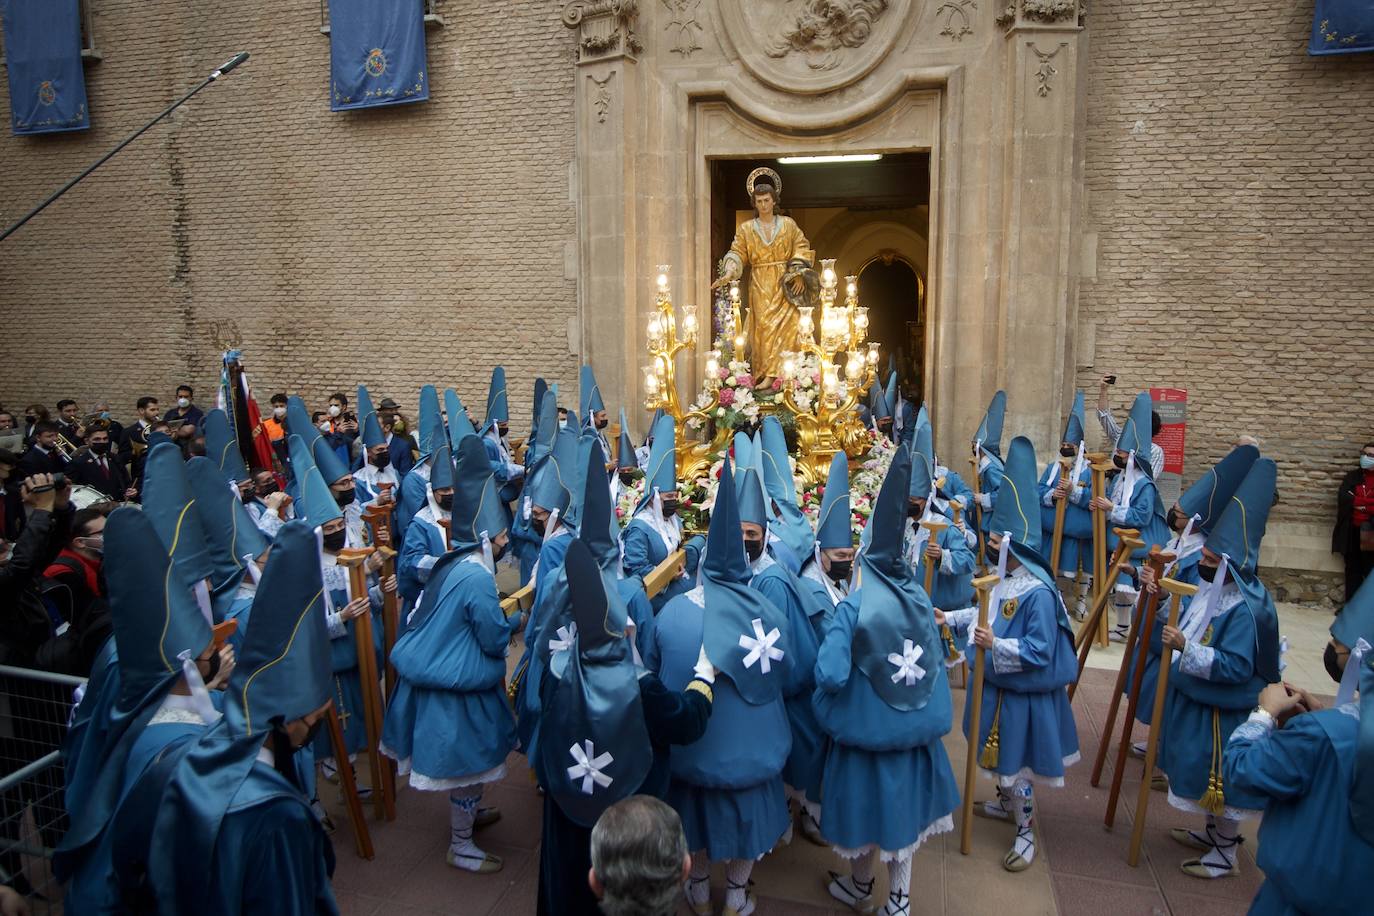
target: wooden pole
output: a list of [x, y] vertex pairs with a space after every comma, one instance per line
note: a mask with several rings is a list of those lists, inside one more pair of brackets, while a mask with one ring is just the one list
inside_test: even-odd
[[[1060, 575], [1060, 563], [1067, 507], [1072, 493], [1073, 481], [1069, 481], [1068, 489], [1064, 497], [1056, 501], [1055, 516], [1051, 554], [1051, 573], [1056, 577]], [[1075, 459], [1060, 456], [1060, 475], [1059, 480], [1061, 484], [1067, 481], [1072, 469]]]
[[[1078, 653], [1077, 670], [1078, 676], [1069, 687], [1069, 698], [1071, 702], [1083, 673], [1091, 647], [1091, 636], [1097, 627], [1099, 622], [1105, 618], [1106, 606], [1111, 593], [1109, 589], [1098, 593], [1092, 610], [1087, 620], [1075, 636], [1075, 648]], [[1144, 546], [1137, 536], [1139, 532], [1134, 529], [1114, 529], [1118, 537], [1118, 544], [1108, 569], [1113, 580], [1127, 563], [1133, 550]]]
[[331, 702], [327, 715], [326, 723], [334, 753], [341, 792], [344, 798], [346, 810], [353, 830], [357, 855], [370, 861], [374, 856], [374, 851], [358, 793], [353, 768], [348, 758], [348, 754], [338, 713]]
[[[373, 505], [364, 510], [363, 519], [372, 526], [378, 545], [376, 550], [383, 558], [381, 576], [388, 577], [395, 575], [395, 558], [398, 552], [392, 545], [391, 511], [387, 506]], [[389, 702], [396, 685], [396, 675], [390, 659], [399, 628], [399, 609], [395, 592], [383, 592], [383, 654], [385, 678], [385, 699]]]
[[[383, 706], [379, 690], [379, 682], [375, 653], [370, 610], [354, 619], [360, 684], [364, 708], [364, 720], [367, 736], [367, 747], [373, 791], [375, 814], [380, 819], [395, 820], [395, 801], [389, 781], [385, 778], [379, 749], [383, 718]], [[368, 597], [365, 563], [374, 548], [368, 547], [342, 550], [337, 556], [338, 563], [348, 568], [351, 594], [354, 598]]]
[[972, 491], [974, 500], [973, 511], [969, 521], [975, 523], [978, 542], [977, 570], [980, 576], [986, 573], [987, 569], [985, 559], [985, 535], [983, 529], [983, 514], [979, 497], [981, 493], [981, 484], [979, 472], [979, 455], [975, 454], [970, 460], [972, 471]]
[[[1138, 706], [1145, 668], [1148, 662], [1150, 635], [1159, 602], [1159, 590], [1151, 595], [1141, 616], [1141, 627], [1136, 635], [1139, 641], [1135, 670], [1132, 677], [1123, 727], [1117, 754], [1104, 822], [1109, 829], [1113, 827], [1129, 750], [1133, 723]], [[1176, 555], [1172, 553], [1162, 553], [1160, 567], [1155, 569], [1155, 582], [1162, 578], [1163, 568], [1174, 561]], [[1110, 718], [1102, 734], [1110, 737], [1112, 724]], [[1152, 772], [1146, 769], [1141, 778], [1148, 782], [1152, 777]]]
[[[928, 556], [923, 559], [925, 566], [924, 588], [934, 607], [932, 588], [934, 580], [935, 566]], [[919, 524], [929, 532], [929, 544], [934, 544], [940, 533], [949, 526], [943, 522], [922, 520]], [[953, 645], [953, 635], [948, 624], [940, 624], [941, 639], [946, 646]]]
[[[968, 744], [961, 812], [961, 853], [967, 855], [971, 852], [973, 799], [979, 753], [979, 739], [981, 728], [981, 710], [983, 695], [986, 658], [986, 649], [977, 646], [975, 653], [973, 680], [968, 700], [969, 706], [969, 729], [967, 739]], [[973, 584], [979, 595], [978, 627], [985, 628], [988, 624], [991, 591], [1002, 580], [995, 574], [974, 579]]]
[[[1143, 777], [1140, 784], [1127, 863], [1134, 867], [1138, 866], [1143, 838], [1151, 786], [1150, 776], [1156, 764], [1159, 734], [1162, 724], [1173, 650], [1167, 643], [1162, 652], [1150, 727], [1147, 742]], [[1196, 594], [1198, 587], [1170, 579], [1162, 579], [1159, 586], [1171, 596], [1168, 626], [1178, 627], [1182, 597]]]
[[[1107, 516], [1098, 509], [1092, 512], [1093, 528], [1094, 572], [1093, 574], [1094, 602], [1105, 592], [1109, 592], [1115, 581], [1104, 574], [1107, 569]], [[1104, 497], [1106, 490], [1106, 473], [1114, 467], [1105, 454], [1093, 454], [1088, 457], [1094, 462], [1090, 465], [1093, 499]], [[1099, 644], [1105, 646], [1110, 642], [1107, 636], [1104, 618], [1099, 618], [1098, 623], [1099, 630], [1098, 634]]]

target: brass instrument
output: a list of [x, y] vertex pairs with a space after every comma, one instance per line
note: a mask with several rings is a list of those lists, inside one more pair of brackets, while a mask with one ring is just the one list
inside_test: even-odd
[[73, 443], [59, 430], [55, 449], [66, 463], [70, 463], [82, 446]]

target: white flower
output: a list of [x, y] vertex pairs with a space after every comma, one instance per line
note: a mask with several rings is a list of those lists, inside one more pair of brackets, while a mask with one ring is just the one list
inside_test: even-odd
[[774, 647], [780, 638], [780, 631], [776, 627], [765, 634], [761, 618], [755, 618], [751, 621], [754, 637], [742, 633], [739, 638], [739, 645], [748, 651], [743, 660], [744, 668], [750, 668], [756, 662], [760, 664], [761, 673], [768, 674], [771, 670], [771, 661], [781, 660], [784, 656], [783, 650]]
[[891, 677], [892, 682], [897, 683], [905, 679], [906, 686], [914, 686], [916, 681], [925, 677], [926, 671], [917, 663], [924, 653], [923, 647], [913, 644], [913, 640], [905, 639], [902, 654], [894, 653], [889, 654], [888, 661], [898, 669]]
[[566, 768], [570, 780], [582, 779], [581, 790], [584, 794], [592, 795], [597, 785], [603, 788], [611, 786], [614, 779], [603, 772], [615, 759], [608, 752], [596, 756], [593, 741], [586, 740], [581, 744], [574, 744], [569, 751], [575, 762], [574, 766]]
[[730, 374], [725, 380], [726, 384], [731, 387], [734, 387], [737, 383], [736, 376]]

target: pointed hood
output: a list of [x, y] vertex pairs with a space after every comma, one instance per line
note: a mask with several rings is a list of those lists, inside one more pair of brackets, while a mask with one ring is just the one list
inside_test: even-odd
[[570, 497], [569, 506], [565, 517], [572, 528], [580, 530], [583, 523], [584, 493], [589, 481], [588, 472], [589, 466], [594, 466], [595, 470], [590, 479], [598, 482], [605, 489], [609, 498], [609, 480], [605, 467], [605, 454], [598, 431], [593, 427], [584, 427], [579, 436], [569, 485]]
[[579, 417], [582, 424], [590, 424], [592, 416], [595, 412], [605, 410], [604, 402], [590, 365], [583, 365], [580, 370], [579, 379]]
[[1082, 390], [1078, 390], [1075, 394], [1074, 401], [1069, 415], [1061, 442], [1078, 445], [1084, 442], [1086, 438], [1085, 429], [1085, 409], [1084, 394]]
[[235, 483], [250, 479], [250, 474], [247, 468], [227, 415], [223, 410], [216, 408], [205, 413], [204, 428], [206, 454], [215, 464], [219, 471], [226, 479]]
[[1208, 535], [1205, 544], [1215, 554], [1228, 556], [1231, 571], [1243, 578], [1253, 579], [1257, 568], [1260, 550], [1275, 492], [1277, 472], [1273, 459], [1257, 458]]
[[301, 437], [292, 434], [287, 440], [292, 465], [299, 483], [299, 493], [295, 507], [297, 516], [317, 528], [334, 519], [341, 518], [342, 513], [327, 484], [316, 467]]
[[739, 522], [761, 525], [767, 529], [770, 519], [765, 503], [763, 484], [755, 467], [746, 467], [736, 475]]
[[1200, 520], [1194, 527], [1207, 534], [1213, 529], [1248, 473], [1260, 456], [1259, 450], [1253, 446], [1243, 445], [1234, 449], [1183, 493], [1178, 500], [1179, 510], [1188, 517], [1197, 516]]
[[[703, 646], [712, 664], [734, 684], [744, 701], [756, 706], [780, 698], [785, 672], [780, 666], [792, 664], [785, 656], [792, 646], [782, 634], [787, 630], [786, 615], [749, 585], [752, 575], [743, 544], [732, 464], [727, 454], [724, 460], [704, 558], [700, 567], [704, 595]], [[744, 648], [742, 638], [772, 645]]]
[[[899, 447], [881, 486], [868, 527], [870, 533], [868, 545], [860, 554], [859, 611], [852, 649], [854, 664], [866, 676], [874, 690], [885, 703], [901, 712], [925, 708], [939, 679], [941, 650], [930, 601], [916, 582], [912, 568], [904, 560], [904, 534], [912, 455], [910, 450]], [[912, 660], [918, 668], [902, 667], [891, 659]]]
[[665, 493], [675, 492], [677, 487], [676, 470], [675, 425], [671, 417], [664, 415], [659, 417], [652, 428], [653, 440], [647, 465], [645, 469], [645, 489], [643, 497], [636, 508], [636, 513], [652, 504], [655, 490]]
[[1006, 392], [999, 389], [994, 395], [988, 407], [975, 435], [975, 442], [981, 443], [981, 447], [986, 451], [1001, 458], [1001, 439], [1005, 417], [1006, 407]]
[[503, 367], [497, 365], [492, 372], [486, 404], [484, 428], [489, 428], [493, 422], [509, 422], [509, 411], [505, 372]]
[[817, 545], [822, 549], [835, 549], [852, 548], [854, 544], [849, 497], [849, 471], [847, 457], [842, 450], [833, 455], [816, 526]]
[[743, 473], [743, 470], [753, 466], [754, 462], [753, 454], [754, 450], [754, 443], [752, 438], [746, 433], [742, 431], [737, 431], [732, 438], [733, 464], [736, 470], [736, 476]]
[[[1343, 607], [1330, 626], [1330, 635], [1348, 648], [1354, 648], [1361, 638], [1374, 645], [1374, 576], [1367, 576], [1352, 598]], [[1374, 651], [1369, 654], [1374, 657]]]
[[313, 451], [314, 441], [322, 437], [320, 431], [311, 421], [311, 415], [303, 400], [299, 396], [293, 395], [288, 397], [286, 421], [286, 427], [289, 434], [301, 437], [305, 443], [308, 450]]
[[438, 394], [435, 386], [426, 384], [419, 391], [418, 443], [422, 458], [427, 458], [444, 441], [445, 431], [440, 409]]
[[431, 463], [429, 486], [432, 490], [454, 487], [454, 470], [452, 452], [448, 444], [442, 444], [434, 451]]
[[321, 436], [314, 441], [311, 451], [314, 464], [325, 483], [331, 485], [342, 478], [352, 476], [348, 468], [325, 438]]
[[1136, 397], [1116, 443], [1115, 448], [1119, 451], [1134, 452], [1136, 465], [1153, 480], [1153, 470], [1150, 462], [1152, 418], [1152, 402], [1148, 392], [1141, 392]]
[[917, 427], [912, 444], [912, 466], [908, 494], [910, 498], [929, 499], [933, 485], [934, 470], [933, 433], [928, 423]]
[[148, 450], [144, 468], [145, 482], [142, 503], [143, 510], [157, 532], [167, 552], [183, 577], [192, 584], [214, 576], [214, 567], [180, 449], [169, 442], [156, 445]]
[[1011, 543], [1009, 550], [1029, 571], [1052, 588], [1056, 587], [1048, 562], [1041, 554], [1042, 533], [1038, 483], [1038, 470], [1033, 446], [1026, 437], [1016, 437], [1009, 448], [1004, 469], [1004, 479], [987, 529], [989, 533], [998, 534], [1010, 533]]
[[602, 466], [599, 455], [591, 448], [581, 455], [582, 465], [582, 485], [581, 512], [578, 536], [590, 551], [603, 571], [610, 573], [614, 578], [614, 573], [620, 562], [620, 552], [618, 538], [619, 529], [615, 522], [609, 487], [599, 470]]
[[639, 468], [633, 443], [628, 431], [628, 425], [625, 411], [622, 407], [619, 418], [620, 426], [617, 448], [617, 469], [634, 469]]
[[898, 377], [894, 371], [889, 377], [884, 390], [884, 399], [890, 416], [897, 418], [900, 413], [901, 402], [898, 389]]
[[533, 506], [537, 506], [551, 512], [557, 510], [560, 517], [566, 517], [571, 503], [574, 474], [578, 451], [578, 434], [571, 428], [559, 429], [550, 453], [542, 457], [531, 472], [524, 498]]
[[466, 436], [476, 436], [477, 432], [467, 417], [467, 413], [458, 396], [452, 388], [447, 388], [443, 394], [444, 406], [447, 422], [448, 441], [451, 448], [456, 450], [459, 441]]
[[231, 488], [210, 459], [205, 457], [192, 457], [186, 464], [186, 470], [213, 560], [212, 593], [215, 598], [232, 597], [247, 571], [247, 564], [267, 550], [270, 543], [253, 521], [235, 489]]
[[455, 472], [455, 489], [450, 528], [453, 550], [464, 552], [482, 547], [483, 533], [492, 540], [507, 528], [504, 509], [500, 503], [484, 446], [477, 437], [466, 437], [458, 445]]
[[770, 415], [763, 419], [758, 436], [760, 447], [754, 464], [761, 468], [765, 490], [770, 500], [777, 508], [773, 533], [802, 561], [813, 552], [815, 534], [798, 504], [796, 484], [791, 465], [784, 431], [777, 417]]
[[385, 444], [385, 436], [378, 416], [373, 404], [366, 386], [360, 384], [357, 389], [357, 415], [359, 419], [359, 428], [364, 447], [368, 449]]
[[870, 410], [875, 423], [882, 419], [893, 417], [893, 405], [887, 400], [887, 395], [883, 387], [875, 381], [870, 390]]
[[549, 387], [545, 379], [541, 377], [537, 377], [534, 382], [533, 390], [532, 413], [533, 420], [530, 435], [531, 441], [535, 438], [542, 418], [540, 414], [544, 395], [548, 392]]
[[653, 755], [641, 702], [638, 677], [626, 635], [627, 610], [615, 588], [608, 589], [593, 554], [581, 540], [575, 539], [569, 544], [563, 569], [576, 631], [572, 650], [565, 650], [566, 664], [549, 666], [558, 680], [549, 705], [541, 719], [541, 733], [537, 745], [549, 783], [547, 788], [564, 814], [583, 827], [591, 827], [607, 807], [637, 792], [652, 767]]
[[546, 455], [550, 453], [560, 430], [557, 411], [556, 394], [551, 391], [546, 391], [538, 411], [538, 416], [531, 438], [531, 444], [527, 460], [528, 466], [532, 468]]

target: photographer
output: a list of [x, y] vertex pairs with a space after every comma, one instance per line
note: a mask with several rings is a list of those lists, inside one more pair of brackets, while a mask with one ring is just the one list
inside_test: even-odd
[[0, 567], [0, 663], [22, 667], [62, 670], [51, 666], [60, 662], [62, 637], [58, 631], [66, 632], [65, 622], [53, 619], [41, 595], [42, 571], [51, 564], [68, 541], [73, 513], [69, 503], [69, 485], [61, 475], [40, 474], [26, 478], [21, 489], [21, 499], [27, 513], [26, 523], [14, 546], [9, 562]]

